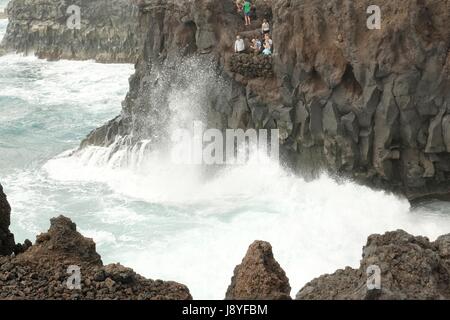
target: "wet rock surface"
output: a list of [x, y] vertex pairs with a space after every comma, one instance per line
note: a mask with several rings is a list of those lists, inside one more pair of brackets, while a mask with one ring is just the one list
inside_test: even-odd
[[0, 184], [0, 255], [8, 255], [12, 253], [14, 249], [15, 245], [14, 236], [9, 230], [10, 222], [11, 208], [7, 200], [7, 198], [3, 191], [3, 188]]
[[[146, 279], [130, 269], [118, 264], [103, 265], [100, 256], [95, 249], [95, 244], [92, 239], [86, 238], [76, 231], [76, 225], [68, 218], [62, 216], [51, 219], [51, 227], [47, 232], [37, 236], [36, 243], [16, 256], [0, 256], [0, 299], [112, 299], [116, 300], [129, 299], [161, 300], [172, 299], [192, 299], [187, 287], [177, 282]], [[69, 266], [79, 266], [80, 278], [79, 288], [73, 287], [78, 283], [71, 277], [74, 273], [68, 273]]]
[[[6, 10], [9, 17], [9, 22], [6, 34], [2, 42], [2, 51], [7, 52], [13, 51], [27, 53], [35, 53], [38, 57], [52, 60], [61, 59], [74, 59], [79, 60], [94, 59], [99, 62], [124, 62], [135, 63], [140, 53], [141, 44], [140, 33], [138, 29], [138, 8], [127, 0], [76, 0], [68, 2], [60, 0], [12, 0]], [[79, 5], [81, 21], [80, 29], [71, 29], [67, 27], [67, 22], [74, 11], [66, 12], [70, 5]]]
[[[296, 295], [296, 299], [429, 299], [450, 299], [450, 234], [440, 236], [436, 241], [431, 242], [425, 237], [411, 235], [401, 230], [388, 232], [383, 235], [372, 235], [368, 237], [367, 243], [364, 247], [362, 260], [358, 269], [347, 268], [339, 270], [330, 275], [323, 275], [306, 284]], [[376, 265], [379, 269], [380, 287], [372, 286], [368, 288], [367, 283], [368, 277], [373, 273], [366, 271]], [[370, 284], [375, 283], [369, 280]]]
[[241, 299], [262, 300], [260, 299], [275, 300], [284, 300], [291, 299], [290, 296], [291, 287], [285, 273], [273, 256], [271, 244], [263, 241], [254, 241], [250, 246], [240, 265], [236, 266], [235, 270], [226, 294], [226, 299], [233, 299], [237, 300]]

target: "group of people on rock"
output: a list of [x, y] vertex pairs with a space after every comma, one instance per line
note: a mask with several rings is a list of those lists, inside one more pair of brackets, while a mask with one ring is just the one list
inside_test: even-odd
[[[255, 54], [272, 55], [273, 49], [273, 42], [270, 36], [270, 25], [266, 18], [264, 19], [261, 28], [261, 36], [252, 39], [250, 44], [250, 48], [251, 52]], [[237, 34], [234, 49], [235, 53], [244, 53], [247, 51], [244, 39], [239, 35]]]

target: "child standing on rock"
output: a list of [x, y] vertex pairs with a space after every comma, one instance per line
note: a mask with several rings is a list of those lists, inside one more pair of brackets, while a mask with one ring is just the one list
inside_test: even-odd
[[245, 20], [245, 26], [251, 25], [251, 16], [250, 18], [251, 12], [251, 4], [249, 0], [245, 0], [243, 8], [244, 12]]

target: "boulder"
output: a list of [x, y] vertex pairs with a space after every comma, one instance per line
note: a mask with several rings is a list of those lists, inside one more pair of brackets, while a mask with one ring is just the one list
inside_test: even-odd
[[[61, 216], [52, 219], [49, 231], [41, 234], [37, 237], [35, 244], [19, 255], [0, 257], [0, 299], [61, 300], [80, 299], [89, 299], [106, 300], [117, 299], [121, 300], [134, 299], [142, 300], [193, 299], [187, 287], [177, 282], [147, 279], [136, 273], [131, 269], [118, 264], [112, 264], [103, 266], [100, 255], [96, 252], [93, 240], [82, 236], [76, 229], [76, 225], [68, 217]], [[75, 275], [74, 270], [78, 270], [79, 287], [71, 286], [73, 283], [70, 277]]]
[[[296, 299], [354, 299], [358, 300], [365, 299], [450, 299], [450, 234], [442, 236], [432, 243], [425, 237], [411, 235], [401, 230], [389, 232], [382, 235], [375, 234], [368, 237], [367, 243], [363, 249], [363, 253], [359, 269], [354, 269], [349, 267], [336, 271], [335, 273], [321, 276], [306, 284], [296, 295]], [[379, 283], [374, 281], [379, 275]]]
[[230, 300], [233, 299], [237, 300], [239, 299], [260, 300], [264, 299], [271, 300], [283, 300], [290, 299], [290, 289], [289, 281], [285, 273], [273, 256], [271, 244], [263, 241], [255, 241], [250, 246], [240, 265], [236, 266], [231, 282], [226, 293], [226, 299]]

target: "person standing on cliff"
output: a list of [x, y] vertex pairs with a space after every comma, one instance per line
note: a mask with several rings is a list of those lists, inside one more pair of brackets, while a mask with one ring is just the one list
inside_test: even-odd
[[236, 38], [234, 50], [235, 50], [235, 53], [243, 53], [245, 50], [245, 43], [243, 39], [238, 35], [237, 34]]
[[249, 0], [245, 0], [243, 8], [244, 12], [245, 20], [245, 24], [246, 26], [251, 25], [251, 16], [250, 18], [251, 12], [251, 8], [252, 8], [251, 4]]
[[270, 32], [270, 26], [269, 22], [265, 19], [264, 18], [261, 29], [262, 33], [262, 34], [266, 35], [264, 34], [269, 34]]

